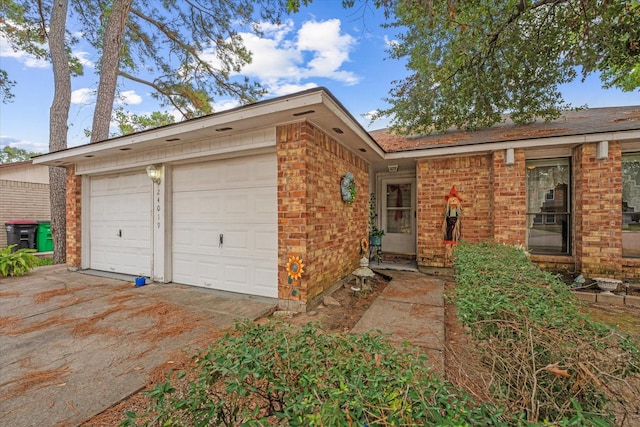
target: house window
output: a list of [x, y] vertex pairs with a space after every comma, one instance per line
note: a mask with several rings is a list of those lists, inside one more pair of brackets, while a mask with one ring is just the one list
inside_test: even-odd
[[559, 158], [557, 159], [536, 160], [526, 161], [527, 222], [527, 248], [531, 253], [558, 255], [570, 254], [571, 231], [570, 192], [570, 158]]
[[627, 257], [640, 258], [640, 153], [622, 155], [622, 249], [623, 257]]

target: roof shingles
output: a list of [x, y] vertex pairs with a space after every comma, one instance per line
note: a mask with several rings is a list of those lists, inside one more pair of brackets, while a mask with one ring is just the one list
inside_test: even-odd
[[521, 125], [516, 125], [507, 117], [505, 121], [490, 128], [486, 128], [470, 131], [453, 129], [444, 133], [404, 136], [392, 133], [388, 129], [384, 129], [370, 132], [370, 134], [386, 152], [395, 152], [429, 148], [511, 141], [539, 138], [589, 134], [633, 130], [640, 130], [640, 106], [627, 106], [625, 107], [616, 107], [598, 108], [564, 112], [558, 119], [547, 122], [537, 122]]

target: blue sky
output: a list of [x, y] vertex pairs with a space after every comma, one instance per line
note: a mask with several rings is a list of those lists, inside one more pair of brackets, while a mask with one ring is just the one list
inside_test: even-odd
[[[379, 28], [383, 18], [381, 10], [344, 10], [340, 0], [314, 0], [310, 6], [302, 8], [298, 14], [292, 15], [279, 27], [264, 27], [265, 33], [262, 39], [248, 33], [244, 36], [246, 45], [253, 53], [253, 62], [243, 70], [244, 74], [261, 83], [269, 90], [270, 96], [279, 96], [318, 86], [326, 86], [364, 127], [370, 130], [386, 127], [387, 122], [383, 120], [370, 124], [365, 114], [386, 106], [383, 100], [387, 95], [393, 80], [403, 78], [407, 73], [402, 63], [387, 58], [386, 50], [388, 43], [394, 39], [396, 30]], [[39, 152], [48, 152], [48, 116], [53, 93], [51, 65], [36, 60], [21, 52], [15, 52], [0, 38], [0, 68], [5, 69], [17, 84], [13, 89], [15, 96], [12, 103], [0, 104], [0, 147], [9, 145]], [[72, 104], [69, 120], [69, 147], [89, 143], [84, 130], [90, 129], [98, 77], [95, 72], [95, 64], [99, 59], [86, 44], [80, 43], [73, 53], [85, 63], [85, 76], [72, 79]], [[603, 90], [597, 76], [591, 76], [583, 83], [578, 81], [561, 88], [566, 101], [575, 106], [603, 107], [607, 106], [640, 104], [639, 92], [627, 93], [616, 90]], [[157, 102], [151, 98], [148, 87], [122, 81], [120, 87], [122, 99], [118, 101], [126, 110], [138, 114], [146, 114], [159, 109]], [[214, 108], [217, 112], [237, 105], [232, 99], [217, 99]]]

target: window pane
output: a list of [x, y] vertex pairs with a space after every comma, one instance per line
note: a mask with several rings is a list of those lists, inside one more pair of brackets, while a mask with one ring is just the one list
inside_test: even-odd
[[411, 207], [411, 184], [388, 184], [386, 189], [387, 191], [387, 209], [386, 216], [387, 220], [386, 229], [386, 233], [399, 233], [412, 234]]
[[528, 249], [534, 253], [555, 254], [570, 254], [570, 196], [569, 192], [570, 184], [570, 166], [569, 159], [563, 158], [538, 161], [528, 161], [526, 173]]
[[411, 184], [388, 184], [387, 187], [387, 208], [411, 208]]
[[635, 153], [622, 156], [622, 235], [623, 257], [640, 257], [640, 153]]
[[387, 214], [387, 225], [386, 232], [391, 233], [399, 233], [410, 234], [412, 233], [411, 226], [411, 216], [410, 218], [411, 210], [409, 209], [403, 209], [401, 210], [398, 209], [394, 210], [389, 210]]

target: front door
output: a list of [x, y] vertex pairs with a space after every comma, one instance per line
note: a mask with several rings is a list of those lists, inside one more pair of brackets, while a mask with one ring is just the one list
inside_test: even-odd
[[385, 234], [382, 241], [382, 251], [386, 252], [408, 254], [416, 254], [416, 238], [415, 179], [407, 178], [388, 178], [382, 180], [382, 226], [385, 230]]

